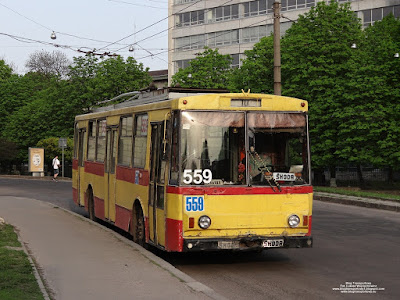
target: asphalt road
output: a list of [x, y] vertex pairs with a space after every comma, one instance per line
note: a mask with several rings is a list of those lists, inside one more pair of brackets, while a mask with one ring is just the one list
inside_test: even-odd
[[[400, 214], [394, 212], [315, 201], [314, 205], [313, 224], [314, 249], [280, 249], [268, 250], [261, 253], [213, 253], [191, 254], [161, 254], [162, 257], [193, 278], [208, 286], [229, 299], [400, 299], [400, 287], [398, 283], [400, 272]], [[47, 201], [73, 211], [84, 214], [84, 210], [76, 207], [72, 200], [71, 183], [46, 181], [0, 178], [0, 195], [21, 196]], [[355, 293], [353, 282], [358, 284], [358, 292], [362, 288], [378, 288], [377, 294]]]

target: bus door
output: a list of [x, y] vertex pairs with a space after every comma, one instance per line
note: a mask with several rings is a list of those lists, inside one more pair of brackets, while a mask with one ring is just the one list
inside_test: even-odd
[[116, 181], [116, 162], [117, 148], [118, 134], [117, 127], [107, 128], [106, 137], [107, 145], [106, 150], [106, 154], [105, 177], [104, 175], [105, 185], [105, 201], [104, 205], [105, 213], [105, 218], [111, 221], [115, 221], [115, 203]]
[[85, 205], [84, 200], [84, 195], [85, 191], [84, 180], [81, 179], [84, 178], [85, 169], [84, 171], [84, 154], [86, 149], [85, 136], [85, 131], [84, 129], [80, 129], [78, 133], [78, 165], [77, 176], [78, 198], [78, 204], [82, 206], [84, 206]]
[[149, 194], [149, 239], [156, 244], [165, 245], [165, 218], [164, 209], [165, 187], [165, 169], [166, 163], [162, 159], [163, 149], [164, 129], [163, 122], [156, 123], [151, 123], [151, 137], [150, 160], [150, 171]]

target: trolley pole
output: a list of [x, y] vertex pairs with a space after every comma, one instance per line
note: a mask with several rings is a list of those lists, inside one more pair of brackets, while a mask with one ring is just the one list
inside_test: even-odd
[[274, 94], [277, 95], [281, 95], [281, 70], [280, 37], [280, 2], [276, 1], [273, 5], [274, 15], [274, 68]]

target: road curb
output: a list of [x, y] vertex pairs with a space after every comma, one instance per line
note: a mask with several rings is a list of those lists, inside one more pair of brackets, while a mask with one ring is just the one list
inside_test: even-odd
[[19, 233], [18, 227], [12, 226], [16, 229], [14, 231], [17, 235], [19, 243], [20, 242], [22, 250], [24, 251], [27, 256], [29, 261], [32, 268], [33, 273], [35, 277], [41, 291], [45, 300], [51, 300], [52, 298], [50, 297], [45, 284], [45, 280], [43, 280], [37, 267], [34, 258], [31, 254], [31, 253], [22, 239]]
[[314, 195], [314, 200], [326, 202], [330, 202], [348, 205], [360, 206], [361, 207], [380, 209], [385, 210], [397, 212], [400, 212], [400, 206], [395, 203], [392, 202], [394, 201], [385, 201], [381, 200], [375, 201], [367, 201], [364, 199], [354, 199], [338, 196], [340, 195], [333, 195], [329, 196], [325, 195]]
[[228, 299], [217, 293], [212, 289], [205, 285], [197, 281], [188, 275], [179, 270], [166, 261], [157, 256], [156, 255], [130, 240], [129, 240], [117, 232], [98, 223], [76, 213], [50, 203], [38, 200], [51, 207], [59, 209], [80, 219], [98, 227], [107, 232], [111, 234], [119, 240], [124, 243], [130, 246], [135, 250], [141, 253], [145, 257], [153, 263], [165, 270], [185, 284], [189, 289], [195, 292], [201, 293], [207, 296], [212, 299], [219, 300], [226, 300]]

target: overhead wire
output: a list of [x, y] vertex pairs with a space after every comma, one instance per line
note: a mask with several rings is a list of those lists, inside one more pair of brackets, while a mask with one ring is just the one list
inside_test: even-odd
[[[172, 48], [162, 52], [156, 53], [158, 54], [153, 54], [155, 57], [155, 55], [159, 55], [164, 53], [168, 53], [168, 52], [182, 49], [188, 46], [193, 45], [191, 44], [186, 44], [186, 45], [176, 48]], [[247, 26], [241, 28], [241, 29], [253, 27], [255, 25], [266, 22], [266, 21], [274, 19], [273, 18], [273, 17], [271, 18], [262, 20], [251, 24]], [[222, 31], [221, 34], [217, 35], [214, 37], [210, 37], [205, 39], [204, 42], [205, 42], [212, 38], [216, 38], [218, 37], [226, 34], [226, 31]], [[144, 56], [136, 59], [144, 59], [150, 57], [148, 56]], [[195, 42], [197, 43], [193, 43], [194, 46], [199, 43], [201, 42]]]
[[54, 31], [53, 30], [46, 26], [37, 22], [36, 21], [25, 16], [13, 9], [1, 3], [0, 2], [0, 6], [2, 6], [11, 11], [28, 20], [46, 29], [50, 31]]
[[[109, 44], [99, 49], [100, 50], [101, 50], [108, 47], [112, 45], [120, 42], [124, 40], [149, 28], [150, 28], [159, 23], [166, 20], [173, 15], [172, 13], [172, 15], [168, 15], [168, 16], [160, 20], [145, 27], [136, 32], [133, 33], [120, 39], [115, 42]], [[188, 8], [196, 4], [202, 0], [198, 0], [176, 12], [175, 14], [187, 9]], [[232, 0], [227, 1], [230, 2], [234, 0]], [[166, 30], [160, 32], [160, 33], [165, 31]], [[123, 47], [122, 49], [124, 49]]]
[[160, 7], [151, 6], [149, 5], [137, 4], [125, 1], [117, 0], [108, 0], [109, 2], [113, 2], [127, 4], [135, 6], [146, 7], [158, 9], [166, 9], [168, 8]]
[[[175, 27], [175, 25], [174, 25], [170, 27], [157, 33], [147, 37], [141, 40], [129, 45], [130, 46], [132, 46], [136, 45], [140, 42], [144, 41], [158, 35], [171, 29]], [[180, 10], [174, 14], [168, 16], [167, 18], [172, 16], [176, 14], [185, 10], [193, 5], [199, 1], [197, 1], [192, 4]], [[205, 9], [201, 15], [202, 16], [204, 17], [205, 13], [209, 11], [211, 9]], [[116, 52], [118, 52], [128, 47], [128, 46], [124, 46], [124, 47], [117, 49]], [[229, 0], [225, 2], [220, 5], [223, 6], [228, 3], [233, 1], [234, 0]]]
[[[175, 27], [175, 25], [164, 30], [152, 35], [145, 38], [132, 44], [125, 44], [122, 48], [112, 51], [115, 54], [111, 54], [111, 52], [95, 53], [96, 49], [91, 50], [87, 51], [81, 50], [85, 48], [90, 49], [92, 48], [88, 47], [78, 47], [75, 49], [71, 46], [35, 40], [23, 37], [20, 37], [4, 33], [0, 33], [2, 35], [8, 36], [12, 38], [21, 42], [30, 43], [38, 43], [56, 47], [60, 47], [81, 53], [99, 55], [103, 56], [105, 55], [114, 56], [118, 56], [115, 53], [120, 51], [130, 46], [136, 45], [144, 51], [148, 52], [149, 55], [136, 59], [144, 59], [150, 57], [155, 57], [162, 60], [166, 62], [165, 60], [157, 56], [161, 54], [166, 53], [184, 48], [192, 44], [185, 45], [178, 48], [170, 49], [169, 48], [164, 51], [156, 53], [152, 53], [150, 49], [146, 49], [138, 44], [139, 43], [152, 38]], [[117, 44], [133, 35], [143, 31], [165, 20], [169, 17], [174, 15], [198, 3], [201, 0], [198, 0], [183, 8], [177, 12], [162, 19], [154, 23], [147, 26], [136, 32], [118, 40], [96, 50], [98, 51], [102, 50], [112, 45]], [[42, 27], [51, 31], [50, 28], [35, 21], [4, 5], [0, 3], [0, 5], [10, 10], [24, 18]], [[89, 38], [81, 37], [71, 34], [61, 32], [57, 32], [57, 33], [68, 36], [74, 37], [80, 39], [84, 39], [102, 43], [107, 41], [96, 40]], [[269, 20], [269, 19], [260, 21], [258, 21], [243, 28], [251, 27], [255, 25]], [[224, 31], [219, 35], [214, 36], [216, 37], [211, 37], [204, 40], [204, 42], [212, 38], [216, 38], [227, 33]], [[221, 4], [222, 6], [234, 0], [229, 0]], [[203, 16], [210, 9], [205, 9], [202, 14]], [[126, 1], [108, 0], [114, 2], [124, 2]], [[159, 50], [164, 50], [162, 49], [156, 49]]]

